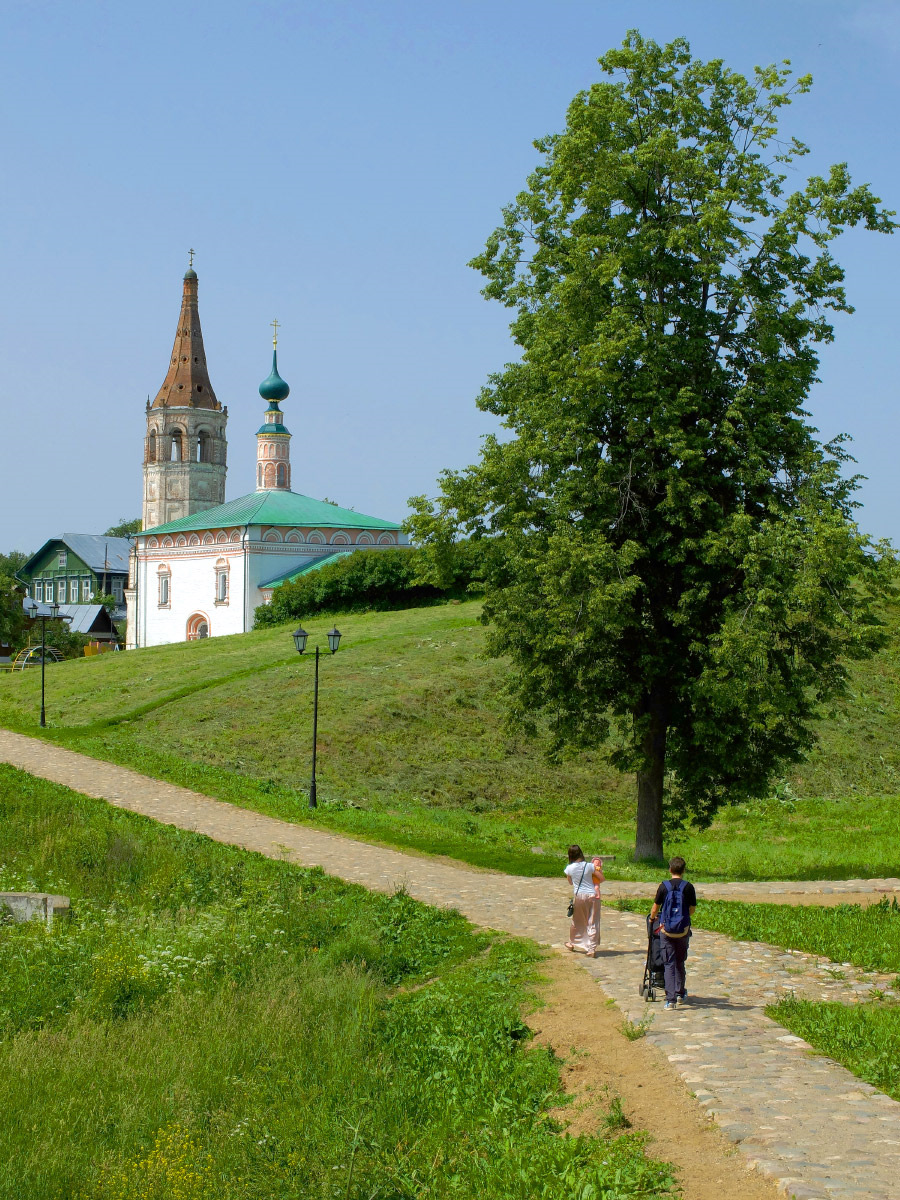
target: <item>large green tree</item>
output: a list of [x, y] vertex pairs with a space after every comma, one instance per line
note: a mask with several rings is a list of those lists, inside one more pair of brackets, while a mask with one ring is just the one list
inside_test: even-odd
[[874, 608], [880, 557], [853, 523], [855, 481], [843, 477], [841, 440], [822, 446], [802, 409], [818, 370], [817, 346], [832, 339], [829, 311], [849, 312], [842, 274], [828, 246], [849, 225], [890, 233], [894, 222], [867, 187], [853, 187], [845, 164], [789, 193], [787, 166], [808, 151], [798, 140], [778, 137], [778, 115], [811, 81], [791, 78], [789, 66], [758, 68], [749, 80], [716, 61], [698, 62], [683, 39], [662, 47], [634, 33], [598, 61], [607, 77], [571, 102], [564, 132], [535, 142], [542, 160], [473, 264], [488, 280], [483, 293], [516, 311], [511, 330], [522, 357], [491, 378], [478, 405], [501, 418], [507, 435], [486, 438], [479, 463], [460, 473], [444, 472], [438, 501], [415, 498], [410, 528], [439, 566], [442, 548], [461, 531], [489, 542], [485, 613], [493, 651], [511, 659], [508, 695], [512, 720], [526, 729], [544, 721], [554, 749], [606, 745], [614, 764], [637, 774], [637, 858], [662, 857], [665, 814], [706, 822], [720, 803], [763, 792], [786, 763], [800, 759], [814, 742], [811, 724], [822, 704], [845, 686], [844, 659], [870, 654], [881, 638]]

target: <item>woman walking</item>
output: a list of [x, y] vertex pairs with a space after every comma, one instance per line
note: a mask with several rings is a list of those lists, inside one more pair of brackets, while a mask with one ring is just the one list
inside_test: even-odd
[[599, 937], [600, 908], [601, 904], [599, 884], [604, 880], [600, 860], [596, 859], [592, 862], [585, 861], [581, 848], [577, 844], [568, 847], [568, 866], [564, 869], [573, 886], [573, 899], [571, 907], [571, 920], [569, 940], [565, 944], [569, 950], [595, 956]]

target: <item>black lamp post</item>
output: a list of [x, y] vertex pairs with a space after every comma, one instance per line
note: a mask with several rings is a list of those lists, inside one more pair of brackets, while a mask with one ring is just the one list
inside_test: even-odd
[[[40, 613], [41, 621], [41, 703], [40, 716], [40, 727], [46, 727], [45, 710], [45, 657], [46, 653], [45, 630], [47, 613], [43, 606]], [[55, 601], [49, 607], [50, 619], [57, 620], [60, 615], [60, 605]], [[36, 601], [32, 600], [28, 608], [32, 621], [37, 617], [39, 607]], [[63, 619], [72, 619], [64, 615]]]
[[[318, 699], [319, 676], [319, 661], [320, 653], [318, 644], [315, 645], [314, 699], [313, 718], [312, 756], [311, 781], [310, 785], [308, 807], [312, 809], [317, 808], [316, 775]], [[302, 627], [298, 627], [292, 635], [298, 653], [302, 655], [305, 651], [309, 635]], [[337, 651], [342, 635], [337, 628], [333, 627], [326, 635], [330, 651], [333, 655]]]

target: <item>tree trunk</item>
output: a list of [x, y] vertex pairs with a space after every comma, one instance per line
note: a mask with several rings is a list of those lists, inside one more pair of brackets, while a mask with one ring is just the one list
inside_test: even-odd
[[662, 823], [665, 757], [667, 727], [661, 702], [654, 696], [650, 701], [647, 714], [649, 721], [642, 739], [643, 765], [636, 773], [637, 787], [637, 818], [635, 856], [636, 861], [649, 859], [662, 860], [664, 856]]

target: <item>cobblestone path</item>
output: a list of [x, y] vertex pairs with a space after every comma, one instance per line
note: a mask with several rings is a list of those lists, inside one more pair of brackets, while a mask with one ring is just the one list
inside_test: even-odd
[[[765, 1017], [764, 1005], [790, 990], [806, 996], [855, 1002], [886, 979], [843, 967], [844, 980], [828, 974], [823, 960], [698, 930], [692, 939], [689, 963], [690, 1006], [673, 1012], [641, 1002], [638, 993], [647, 943], [644, 918], [604, 907], [600, 957], [578, 960], [634, 1022], [649, 1012], [653, 1017], [648, 1035], [726, 1133], [757, 1168], [798, 1200], [895, 1200], [900, 1196], [900, 1105], [825, 1057], [810, 1054], [808, 1045]], [[402, 853], [254, 813], [37, 740], [0, 730], [0, 760], [129, 810], [181, 828], [202, 832], [218, 841], [323, 869], [379, 891], [403, 887], [427, 903], [455, 907], [476, 923], [550, 944], [565, 954], [567, 882], [505, 876]], [[699, 898], [740, 894], [740, 898], [840, 893], [848, 898], [900, 891], [900, 881], [891, 879], [834, 883], [770, 884], [697, 885]], [[614, 883], [606, 894], [647, 895], [648, 884]]]

